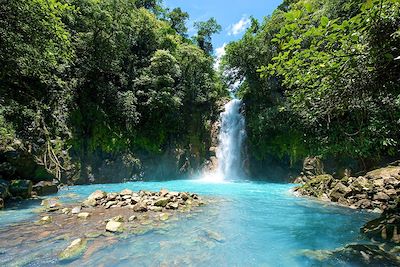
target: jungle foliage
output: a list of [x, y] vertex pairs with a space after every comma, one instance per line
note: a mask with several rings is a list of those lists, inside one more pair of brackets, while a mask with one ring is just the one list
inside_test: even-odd
[[245, 101], [250, 150], [253, 155], [260, 159], [273, 155], [282, 157], [287, 156], [294, 161], [308, 155], [319, 155], [325, 157], [346, 157], [363, 160], [368, 159], [378, 159], [398, 155], [400, 145], [400, 2], [396, 0], [326, 0], [322, 1], [308, 0], [285, 1], [270, 17], [266, 17], [262, 24], [255, 20], [242, 39], [227, 46], [223, 66], [231, 83], [241, 81], [240, 94]]
[[[30, 151], [41, 159], [46, 166], [51, 166], [50, 161], [62, 164], [66, 151], [80, 161], [94, 153], [126, 154], [135, 156], [136, 151], [146, 151], [150, 153], [161, 153], [171, 144], [178, 143], [185, 147], [194, 138], [200, 139], [208, 130], [209, 121], [214, 111], [214, 103], [226, 91], [213, 68], [213, 57], [187, 37], [185, 22], [189, 15], [178, 8], [171, 11], [162, 8], [161, 1], [135, 0], [0, 0], [0, 127], [2, 151], [11, 149], [13, 139], [17, 138], [29, 147]], [[206, 32], [209, 42], [212, 33]]]

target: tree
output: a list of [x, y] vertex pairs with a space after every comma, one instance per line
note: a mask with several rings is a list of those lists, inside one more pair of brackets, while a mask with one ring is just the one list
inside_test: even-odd
[[212, 39], [212, 35], [220, 32], [222, 29], [221, 25], [218, 24], [215, 18], [211, 18], [207, 21], [203, 22], [196, 22], [194, 23], [195, 29], [196, 27], [198, 31], [196, 36], [195, 37], [197, 44], [206, 54], [211, 55], [213, 52]]
[[188, 18], [189, 18], [189, 14], [188, 13], [181, 10], [181, 8], [174, 8], [172, 11], [167, 14], [167, 16], [171, 25], [172, 28], [180, 35], [184, 37], [187, 37], [187, 30], [188, 30], [185, 24]]

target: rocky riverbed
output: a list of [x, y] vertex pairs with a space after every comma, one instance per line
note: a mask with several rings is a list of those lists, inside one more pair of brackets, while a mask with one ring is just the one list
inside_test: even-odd
[[366, 175], [357, 177], [350, 177], [346, 176], [340, 179], [335, 179], [332, 175], [326, 174], [322, 174], [310, 177], [304, 182], [305, 178], [301, 178], [296, 182], [303, 182], [302, 186], [296, 188], [295, 192], [300, 195], [305, 196], [314, 197], [324, 201], [329, 201], [333, 202], [356, 209], [366, 209], [381, 213], [390, 207], [396, 205], [398, 199], [400, 195], [400, 166], [388, 166], [388, 167], [375, 170], [367, 173]]
[[[25, 222], [0, 229], [0, 237], [8, 242], [1, 242], [0, 251], [26, 244], [34, 243], [45, 240], [52, 242], [59, 240], [69, 240], [70, 244], [57, 254], [60, 261], [71, 260], [84, 254], [88, 256], [95, 251], [118, 241], [118, 238], [130, 235], [139, 235], [155, 229], [162, 229], [185, 215], [201, 212], [200, 207], [212, 200], [204, 200], [194, 193], [182, 192], [173, 192], [163, 189], [158, 192], [142, 191], [135, 192], [126, 189], [116, 193], [109, 193], [98, 190], [92, 193], [87, 199], [80, 203], [65, 205], [56, 198], [50, 198], [42, 201], [42, 207], [36, 222]], [[91, 241], [89, 246], [87, 241]]]

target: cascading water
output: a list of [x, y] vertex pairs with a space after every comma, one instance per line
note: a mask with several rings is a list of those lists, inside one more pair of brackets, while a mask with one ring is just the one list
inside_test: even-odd
[[245, 119], [240, 110], [241, 108], [242, 101], [236, 98], [234, 98], [225, 105], [225, 111], [220, 114], [220, 119], [221, 123], [220, 132], [218, 138], [219, 144], [218, 142], [217, 153], [218, 165], [217, 170], [212, 173], [209, 173], [203, 178], [209, 181], [220, 182], [226, 180], [234, 180], [244, 176], [242, 160], [242, 146], [246, 135], [245, 128]]

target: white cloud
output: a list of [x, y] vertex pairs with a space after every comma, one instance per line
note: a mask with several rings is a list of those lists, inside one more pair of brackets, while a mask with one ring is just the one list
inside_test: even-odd
[[215, 49], [215, 53], [216, 57], [214, 65], [214, 69], [217, 70], [218, 70], [221, 62], [221, 58], [226, 54], [225, 48], [227, 44], [225, 42], [222, 46]]
[[230, 26], [229, 30], [228, 35], [237, 35], [243, 32], [250, 26], [251, 22], [250, 18], [246, 17], [248, 16], [243, 16], [238, 22]]

